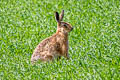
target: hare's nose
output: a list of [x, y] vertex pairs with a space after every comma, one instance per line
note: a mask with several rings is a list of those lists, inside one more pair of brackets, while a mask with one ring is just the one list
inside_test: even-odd
[[71, 28], [71, 32], [73, 29], [74, 28]]
[[71, 32], [73, 30], [74, 26], [71, 28]]

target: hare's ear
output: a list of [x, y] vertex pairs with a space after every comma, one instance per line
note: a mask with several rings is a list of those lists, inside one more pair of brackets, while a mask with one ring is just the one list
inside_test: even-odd
[[59, 13], [57, 12], [55, 12], [55, 17], [57, 22], [60, 22], [59, 17]]
[[64, 11], [63, 9], [60, 15], [60, 21], [62, 21], [64, 16]]

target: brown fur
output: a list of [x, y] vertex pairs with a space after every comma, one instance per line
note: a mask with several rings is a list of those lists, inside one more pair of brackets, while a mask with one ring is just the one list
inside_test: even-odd
[[69, 23], [63, 22], [62, 21], [64, 14], [64, 9], [59, 17], [59, 15], [57, 11], [55, 15], [56, 17], [57, 25], [57, 29], [56, 33], [51, 36], [48, 38], [47, 38], [40, 43], [38, 45], [35, 49], [31, 58], [31, 61], [32, 63], [38, 60], [45, 61], [50, 61], [54, 59], [55, 58], [61, 58], [59, 57], [63, 56], [68, 59], [69, 59], [68, 48], [68, 33], [73, 29], [71, 25]]

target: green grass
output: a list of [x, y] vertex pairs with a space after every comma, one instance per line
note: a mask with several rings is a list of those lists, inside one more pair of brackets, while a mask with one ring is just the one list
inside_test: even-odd
[[[65, 0], [58, 1], [54, 0], [0, 0], [0, 80], [24, 80], [22, 79], [31, 80], [48, 80], [86, 80], [120, 80], [120, 1], [118, 0]], [[31, 65], [30, 60], [32, 53], [34, 49], [40, 41], [53, 34], [56, 30], [56, 23], [54, 13], [56, 11], [60, 12], [63, 8], [65, 11], [64, 21], [71, 23], [75, 27], [73, 31], [69, 34], [69, 49], [70, 59], [69, 61], [63, 58], [60, 61], [56, 61], [48, 63], [43, 63], [39, 62], [35, 65]]]

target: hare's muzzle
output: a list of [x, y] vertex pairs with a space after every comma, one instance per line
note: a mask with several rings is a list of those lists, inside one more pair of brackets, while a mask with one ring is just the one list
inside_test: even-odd
[[73, 30], [74, 26], [71, 28], [71, 32]]

